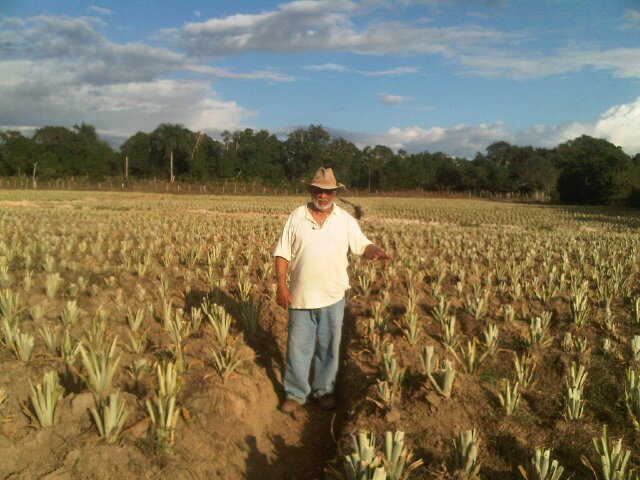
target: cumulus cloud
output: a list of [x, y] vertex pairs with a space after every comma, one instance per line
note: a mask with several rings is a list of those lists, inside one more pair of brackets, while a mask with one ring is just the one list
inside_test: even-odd
[[640, 97], [633, 102], [612, 107], [592, 122], [572, 122], [559, 125], [538, 125], [519, 131], [512, 131], [503, 122], [485, 123], [474, 125], [463, 124], [451, 127], [428, 127], [413, 126], [404, 128], [394, 127], [383, 133], [370, 133], [339, 131], [338, 135], [351, 140], [361, 148], [366, 146], [385, 145], [397, 150], [403, 149], [411, 153], [440, 151], [463, 158], [472, 159], [477, 152], [484, 152], [490, 144], [499, 141], [506, 141], [515, 145], [553, 148], [560, 144], [583, 135], [588, 135], [598, 138], [603, 138], [620, 147], [629, 155], [640, 153], [640, 137], [637, 133], [640, 129]]
[[632, 102], [611, 107], [592, 122], [571, 122], [554, 126], [548, 126], [538, 125], [519, 132], [512, 136], [512, 140], [518, 144], [551, 147], [583, 135], [587, 135], [605, 139], [620, 147], [630, 156], [640, 152], [640, 109], [640, 97]]
[[191, 129], [209, 131], [227, 128], [234, 129], [256, 114], [241, 107], [236, 102], [220, 100], [208, 82], [193, 80], [156, 80], [147, 82], [120, 83], [97, 88], [90, 85], [66, 85], [63, 81], [48, 90], [40, 90], [40, 95], [32, 96], [2, 83], [0, 90], [0, 125], [28, 125], [34, 123], [34, 118], [40, 125], [72, 125], [81, 121], [86, 121], [110, 132], [112, 136], [126, 137], [139, 130], [150, 131], [162, 122], [181, 123]]
[[640, 97], [634, 102], [615, 106], [606, 111], [598, 120], [595, 125], [593, 130], [596, 136], [606, 138], [616, 145], [621, 146], [629, 153], [640, 153]]
[[404, 96], [382, 93], [377, 96], [381, 102], [390, 105], [398, 105], [407, 102], [412, 98]]
[[511, 135], [505, 130], [503, 122], [496, 122], [492, 124], [467, 125], [463, 124], [448, 128], [438, 126], [427, 128], [416, 126], [402, 128], [394, 127], [383, 133], [370, 133], [341, 131], [337, 133], [341, 136], [349, 139], [361, 148], [367, 146], [384, 145], [396, 150], [402, 149], [411, 153], [415, 153], [427, 151], [432, 152], [442, 152], [463, 158], [473, 158], [477, 152], [482, 152], [489, 144], [500, 140], [511, 139]]
[[245, 108], [232, 101], [221, 99], [212, 87], [211, 80], [220, 79], [278, 82], [292, 81], [293, 77], [274, 71], [236, 72], [194, 62], [183, 54], [139, 43], [120, 44], [111, 41], [98, 31], [92, 19], [48, 16], [41, 16], [21, 22], [3, 19], [4, 30], [0, 35], [0, 119], [0, 126], [72, 125], [84, 120], [97, 126], [98, 131], [122, 139], [139, 130], [151, 130], [163, 122], [181, 123], [191, 129], [212, 131], [241, 128], [258, 113]]

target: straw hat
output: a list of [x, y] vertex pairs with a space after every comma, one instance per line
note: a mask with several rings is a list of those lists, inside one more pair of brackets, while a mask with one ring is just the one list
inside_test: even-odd
[[311, 181], [307, 184], [308, 188], [313, 186], [319, 188], [327, 190], [346, 190], [345, 184], [337, 183], [332, 169], [328, 168], [320, 167], [315, 173]]

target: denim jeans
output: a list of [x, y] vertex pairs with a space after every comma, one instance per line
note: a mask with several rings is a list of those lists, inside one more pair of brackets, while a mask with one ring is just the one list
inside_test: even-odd
[[[287, 351], [284, 380], [285, 393], [288, 398], [304, 403], [310, 393], [317, 397], [334, 392], [339, 362], [339, 354], [345, 303], [345, 298], [332, 305], [316, 309], [289, 309], [289, 317]], [[314, 377], [310, 386], [309, 379], [312, 360], [314, 369]]]

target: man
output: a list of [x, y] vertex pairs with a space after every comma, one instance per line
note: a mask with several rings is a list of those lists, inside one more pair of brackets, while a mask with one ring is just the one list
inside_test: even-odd
[[[345, 291], [350, 288], [347, 271], [349, 251], [371, 260], [389, 260], [387, 253], [368, 240], [353, 217], [334, 203], [336, 192], [345, 189], [345, 185], [337, 183], [331, 168], [319, 168], [307, 186], [311, 196], [311, 202], [294, 210], [286, 221], [282, 234], [274, 251], [277, 280], [277, 303], [289, 311], [288, 338], [284, 380], [286, 398], [279, 408], [286, 413], [292, 413], [305, 403], [310, 394], [317, 399], [321, 408], [328, 410], [336, 408], [335, 384], [338, 368], [340, 340], [345, 304]], [[309, 379], [312, 360], [314, 369], [314, 377], [310, 386]], [[287, 273], [290, 269], [291, 286], [287, 286]]]

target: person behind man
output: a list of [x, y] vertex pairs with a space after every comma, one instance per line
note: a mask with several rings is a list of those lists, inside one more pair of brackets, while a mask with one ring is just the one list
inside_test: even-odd
[[[345, 291], [350, 288], [347, 271], [349, 250], [370, 260], [388, 260], [389, 256], [383, 249], [376, 246], [364, 235], [355, 219], [348, 213], [334, 203], [337, 191], [346, 189], [343, 184], [337, 183], [332, 168], [319, 168], [307, 185], [312, 201], [299, 207], [291, 213], [286, 222], [274, 252], [277, 281], [277, 303], [289, 312], [288, 337], [284, 379], [284, 385], [286, 397], [279, 409], [286, 413], [291, 413], [306, 403], [307, 398], [310, 394], [318, 401], [321, 409], [330, 410], [336, 407], [335, 385], [338, 369], [340, 341], [345, 305]], [[315, 370], [311, 386], [309, 380], [312, 362]], [[287, 285], [287, 273], [290, 269], [290, 286]]]

